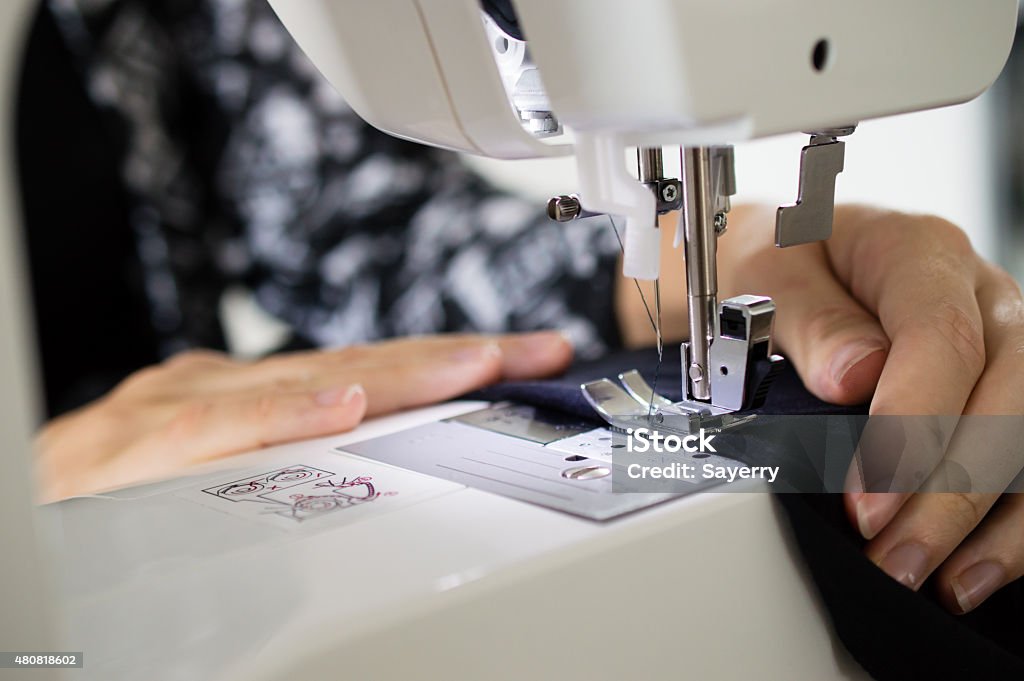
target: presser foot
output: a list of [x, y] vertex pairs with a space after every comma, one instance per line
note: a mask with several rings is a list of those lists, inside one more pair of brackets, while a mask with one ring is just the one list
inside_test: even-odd
[[656, 429], [664, 433], [687, 435], [698, 433], [702, 429], [707, 432], [718, 432], [752, 421], [756, 415], [739, 415], [730, 410], [701, 402], [689, 401], [674, 402], [655, 392], [638, 371], [632, 370], [618, 375], [619, 385], [606, 378], [582, 384], [581, 390], [585, 398], [595, 411], [615, 430], [625, 432], [631, 429], [643, 428]]
[[[783, 365], [783, 358], [769, 352], [775, 306], [769, 297], [744, 295], [725, 300], [718, 307], [718, 315], [713, 321], [714, 336], [703, 365], [695, 360], [690, 343], [681, 344], [682, 394], [688, 398], [676, 403], [656, 393], [636, 370], [618, 375], [619, 385], [606, 378], [581, 385], [584, 397], [596, 412], [615, 429], [646, 428], [687, 435], [701, 431], [720, 431], [751, 421], [755, 416], [736, 412], [758, 408], [763, 405], [769, 389]], [[691, 388], [698, 383], [705, 384], [711, 400], [697, 400]]]

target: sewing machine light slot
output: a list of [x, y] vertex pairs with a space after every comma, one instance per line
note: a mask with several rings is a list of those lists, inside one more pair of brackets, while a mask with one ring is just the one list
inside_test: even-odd
[[563, 459], [567, 462], [576, 462], [585, 461], [589, 458], [581, 455], [576, 454], [570, 455]]

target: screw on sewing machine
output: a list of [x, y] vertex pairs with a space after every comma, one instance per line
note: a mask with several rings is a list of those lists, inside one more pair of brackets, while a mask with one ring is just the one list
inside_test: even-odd
[[713, 224], [716, 235], [720, 236], [727, 231], [728, 222], [726, 214], [723, 212], [719, 212], [715, 214]]
[[550, 219], [557, 222], [563, 223], [582, 218], [597, 216], [602, 214], [585, 210], [578, 195], [562, 195], [551, 198], [548, 202], [547, 207], [547, 214]]
[[674, 184], [665, 184], [661, 189], [661, 197], [666, 202], [674, 202], [679, 195], [678, 187]]
[[547, 205], [547, 213], [549, 218], [557, 222], [567, 222], [576, 219], [582, 211], [582, 207], [578, 197], [571, 195], [561, 195], [550, 199]]

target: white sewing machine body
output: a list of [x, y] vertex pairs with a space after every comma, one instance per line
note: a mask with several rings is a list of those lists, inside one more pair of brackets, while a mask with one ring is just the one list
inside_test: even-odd
[[724, 145], [771, 134], [836, 127], [872, 118], [968, 101], [987, 89], [1003, 67], [1015, 28], [1016, 0], [965, 3], [958, 0], [867, 0], [853, 5], [802, 0], [719, 2], [692, 0], [514, 0], [528, 43], [503, 43], [484, 25], [479, 0], [381, 0], [371, 3], [336, 0], [270, 0], [272, 5], [306, 53], [361, 117], [385, 132], [415, 141], [498, 158], [534, 157], [572, 150], [540, 144], [517, 117], [502, 72], [521, 64], [526, 44], [540, 74], [550, 111], [572, 131], [619, 136], [623, 145]]
[[[203, 504], [187, 491], [261, 470], [312, 460], [323, 469], [347, 468], [387, 478], [388, 468], [333, 449], [479, 407], [480, 403], [455, 403], [372, 422], [345, 436], [280, 447], [221, 463], [199, 476], [47, 506], [43, 518], [61, 527], [67, 542], [57, 595], [65, 613], [62, 645], [85, 652], [85, 668], [76, 673], [88, 679], [195, 678], [217, 680], [355, 676], [378, 679], [605, 679], [674, 677], [688, 679], [867, 679], [836, 640], [772, 497], [765, 492], [697, 493], [604, 524], [401, 470], [405, 494], [433, 490], [417, 502], [390, 511], [371, 506], [328, 514], [294, 533], [224, 513], [218, 498]], [[354, 510], [369, 512], [354, 523], [344, 517]]]

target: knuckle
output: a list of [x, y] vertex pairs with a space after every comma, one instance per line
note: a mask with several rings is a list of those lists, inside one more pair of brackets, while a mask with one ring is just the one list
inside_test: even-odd
[[313, 377], [311, 373], [307, 372], [299, 372], [298, 375], [286, 377], [278, 377], [273, 379], [268, 388], [273, 392], [282, 393], [296, 392], [304, 389], [307, 385], [313, 381]]
[[194, 400], [183, 404], [175, 410], [165, 430], [165, 434], [169, 440], [176, 442], [190, 441], [202, 430], [213, 408], [213, 403], [206, 400]]
[[898, 253], [911, 258], [928, 269], [955, 267], [957, 271], [962, 271], [965, 262], [975, 262], [977, 257], [969, 237], [963, 229], [942, 218], [926, 215], [909, 215], [887, 211], [875, 219], [876, 227], [871, 236], [860, 242], [862, 260], [882, 261]]
[[279, 401], [272, 393], [266, 393], [259, 396], [253, 400], [250, 416], [255, 425], [266, 426], [279, 413], [281, 406]]
[[165, 371], [163, 365], [154, 365], [136, 371], [121, 381], [114, 389], [111, 393], [112, 396], [121, 396], [128, 392], [143, 391], [148, 390], [161, 382], [165, 376]]
[[279, 431], [287, 421], [281, 418], [281, 413], [285, 406], [284, 402], [272, 393], [268, 392], [256, 397], [251, 403], [247, 417], [251, 422], [248, 446], [252, 448], [261, 449], [275, 444], [279, 435]]
[[889, 253], [901, 251], [913, 240], [912, 228], [902, 229], [892, 229], [892, 217], [885, 220], [878, 218], [872, 221], [872, 225], [876, 227], [886, 224], [886, 229], [873, 229], [856, 243], [859, 248], [856, 260], [860, 262], [867, 261], [873, 262], [883, 260]]
[[933, 216], [929, 216], [915, 222], [918, 232], [914, 237], [923, 237], [926, 243], [931, 242], [940, 249], [958, 256], [975, 256], [975, 251], [969, 237], [963, 229], [944, 219]]
[[991, 263], [986, 263], [986, 268], [995, 285], [1002, 294], [1011, 298], [1016, 301], [1024, 300], [1024, 296], [1020, 284], [1017, 279], [1004, 269]]
[[851, 309], [848, 305], [836, 304], [828, 304], [815, 308], [809, 316], [807, 322], [806, 332], [807, 337], [816, 341], [837, 335], [856, 325], [859, 320], [851, 313]]
[[962, 305], [951, 301], [942, 301], [925, 316], [929, 326], [937, 332], [945, 342], [951, 346], [958, 357], [972, 374], [980, 375], [986, 365], [986, 356], [983, 331], [979, 320], [967, 312]]
[[332, 350], [322, 352], [318, 357], [326, 363], [352, 363], [366, 360], [372, 358], [375, 352], [378, 353], [388, 347], [388, 342], [384, 342], [376, 346], [363, 344], [352, 345]]
[[950, 523], [950, 527], [964, 536], [977, 526], [987, 513], [988, 506], [981, 496], [964, 492], [946, 492], [938, 495], [944, 511], [944, 518]]

